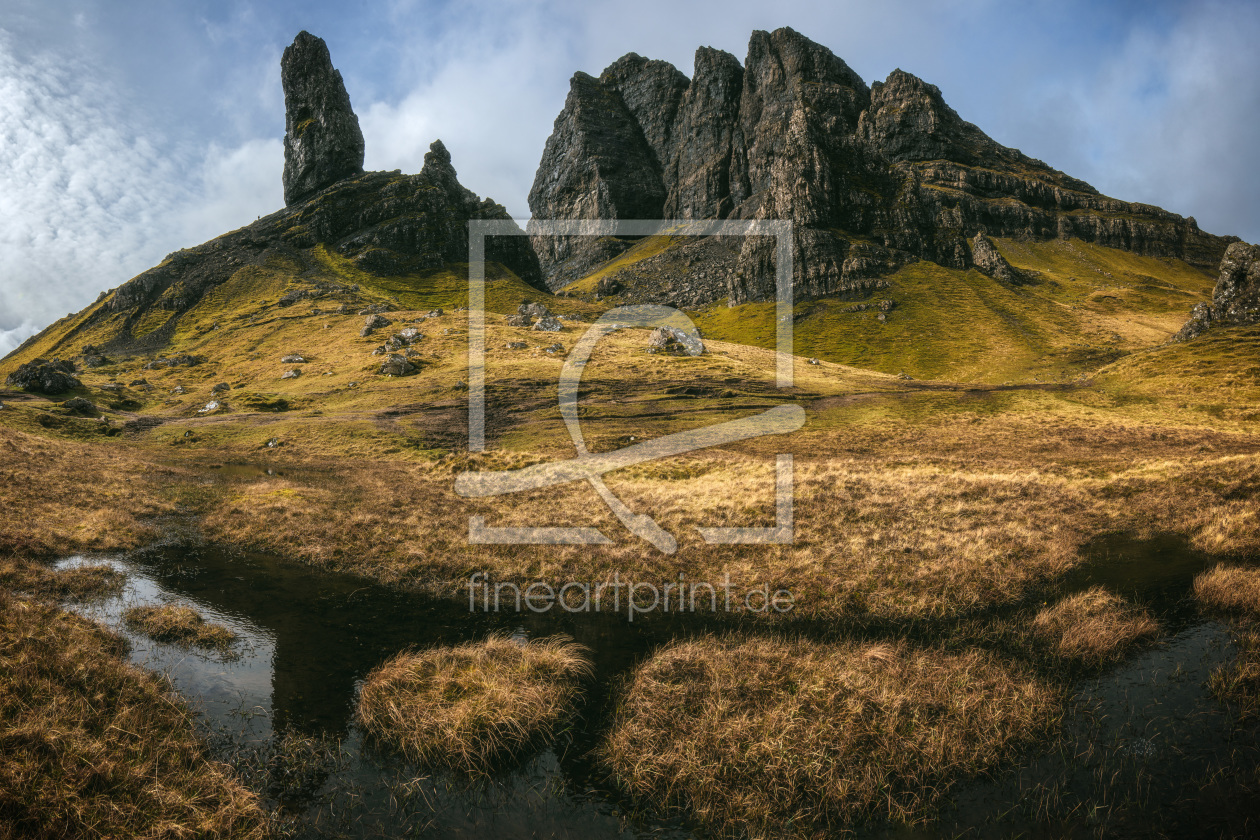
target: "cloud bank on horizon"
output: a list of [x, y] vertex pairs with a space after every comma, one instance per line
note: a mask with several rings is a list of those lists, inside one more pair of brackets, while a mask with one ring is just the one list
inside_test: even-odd
[[597, 73], [626, 51], [668, 60], [689, 75], [697, 46], [724, 48], [743, 60], [750, 31], [790, 26], [831, 49], [870, 83], [899, 66], [938, 86], [956, 111], [994, 137], [1124, 200], [1148, 202], [1196, 219], [1205, 230], [1260, 241], [1260, 196], [1250, 175], [1260, 138], [1260, 6], [1243, 0], [1093, 4], [1081, 0], [1016, 9], [997, 0], [838, 2], [821, 9], [800, 0], [682, 4], [643, 0], [630, 12], [620, 3], [401, 0], [373, 8], [333, 2], [108, 3], [103, 0], [15, 0], [0, 25], [0, 357], [65, 313], [74, 312], [176, 249], [200, 243], [282, 207], [283, 100], [279, 79], [279, 54], [301, 28], [325, 38], [344, 78], [367, 141], [366, 168], [418, 171], [431, 140], [444, 139], [465, 186], [504, 203], [518, 219], [529, 215], [525, 197], [574, 70]]

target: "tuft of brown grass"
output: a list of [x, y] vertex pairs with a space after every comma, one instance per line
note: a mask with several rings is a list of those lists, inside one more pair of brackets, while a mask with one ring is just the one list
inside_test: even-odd
[[1237, 652], [1237, 659], [1214, 670], [1209, 678], [1208, 685], [1212, 693], [1223, 702], [1231, 702], [1239, 705], [1242, 718], [1252, 718], [1260, 714], [1260, 624], [1250, 620], [1239, 623], [1235, 628], [1234, 642]]
[[1119, 660], [1133, 644], [1159, 636], [1160, 625], [1144, 611], [1100, 586], [1096, 586], [1064, 598], [1054, 605], [1040, 610], [1034, 619], [1031, 630], [1034, 639], [1045, 645], [1058, 657], [1095, 666]]
[[192, 608], [171, 605], [131, 607], [124, 611], [123, 618], [128, 627], [157, 641], [185, 646], [227, 651], [237, 641], [238, 635], [229, 628], [207, 622], [202, 615]]
[[256, 797], [238, 783], [225, 766], [209, 760], [194, 733], [192, 711], [171, 696], [167, 682], [117, 659], [126, 642], [102, 628], [45, 604], [0, 593], [0, 837], [59, 838], [71, 837], [222, 838], [253, 840], [266, 836], [267, 819]]
[[31, 595], [58, 600], [69, 599], [83, 600], [104, 597], [118, 593], [126, 582], [126, 575], [109, 566], [103, 565], [82, 566], [57, 571], [40, 564], [18, 558], [0, 559], [0, 588], [27, 593]]
[[473, 774], [487, 772], [493, 764], [551, 736], [559, 724], [574, 711], [582, 679], [592, 671], [583, 647], [562, 636], [520, 643], [504, 635], [493, 635], [483, 641], [402, 653], [372, 671], [365, 679], [358, 702], [358, 719], [374, 738], [420, 764], [442, 766]]
[[806, 641], [710, 636], [667, 646], [637, 668], [616, 713], [614, 725], [599, 751], [626, 792], [651, 806], [685, 808], [715, 834], [762, 837], [813, 836], [839, 832], [861, 819], [885, 817], [909, 823], [925, 818], [955, 780], [986, 771], [1053, 724], [1060, 713], [1059, 697], [1049, 687], [977, 650], [954, 654], [889, 643], [820, 644]]
[[1207, 608], [1228, 613], [1242, 613], [1260, 617], [1260, 568], [1248, 568], [1221, 564], [1197, 576], [1193, 586], [1196, 598]]

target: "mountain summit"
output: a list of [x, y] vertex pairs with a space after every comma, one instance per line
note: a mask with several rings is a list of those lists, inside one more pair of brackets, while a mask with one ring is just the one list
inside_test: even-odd
[[[743, 66], [729, 53], [701, 46], [691, 80], [670, 64], [630, 53], [610, 65], [597, 79], [579, 71], [545, 148], [529, 198], [532, 214], [539, 219], [785, 219], [794, 222], [793, 262], [797, 297], [866, 292], [901, 265], [921, 258], [949, 268], [976, 267], [996, 278], [985, 243], [990, 236], [1036, 241], [1071, 237], [1148, 256], [1180, 258], [1196, 266], [1215, 268], [1230, 240], [1201, 232], [1194, 221], [1154, 207], [1109, 199], [1087, 184], [993, 140], [946, 105], [939, 89], [900, 69], [870, 87], [832, 51], [787, 28], [753, 32]], [[611, 256], [608, 241], [534, 236], [535, 247], [553, 290], [577, 279]], [[733, 303], [769, 299], [774, 293], [773, 246], [766, 240], [748, 238], [720, 295]]]

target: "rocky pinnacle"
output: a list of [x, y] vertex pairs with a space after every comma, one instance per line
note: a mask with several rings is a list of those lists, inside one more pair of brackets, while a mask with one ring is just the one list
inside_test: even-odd
[[340, 73], [333, 67], [327, 46], [322, 39], [302, 30], [284, 52], [281, 61], [281, 75], [286, 107], [285, 163], [283, 175], [285, 205], [292, 205], [341, 180], [362, 173], [364, 157], [364, 139]]

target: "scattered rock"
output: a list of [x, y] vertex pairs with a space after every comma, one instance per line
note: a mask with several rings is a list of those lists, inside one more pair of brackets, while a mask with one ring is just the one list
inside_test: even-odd
[[160, 356], [144, 366], [147, 370], [159, 369], [165, 367], [171, 368], [181, 366], [186, 366], [191, 367], [200, 364], [202, 360], [198, 357], [187, 354], [183, 354], [172, 357]]
[[516, 350], [526, 349], [529, 345], [525, 342], [521, 341], [513, 341], [509, 342], [505, 345], [507, 349]]
[[357, 314], [362, 315], [370, 315], [377, 314], [393, 310], [388, 304], [375, 304], [366, 308], [359, 310]]
[[407, 376], [416, 373], [417, 369], [401, 355], [391, 353], [381, 365], [380, 374], [388, 376]]
[[611, 275], [605, 275], [600, 279], [596, 285], [596, 294], [606, 297], [614, 295], [622, 288], [621, 284], [617, 278]]
[[1260, 322], [1260, 246], [1235, 241], [1228, 247], [1220, 264], [1219, 273], [1211, 304], [1201, 303], [1192, 309], [1190, 318], [1174, 338], [1177, 342], [1195, 338], [1213, 325], [1246, 325]]
[[564, 344], [557, 342], [543, 349], [549, 354], [562, 353], [565, 351]]
[[281, 379], [292, 379], [297, 378], [301, 376], [301, 370], [296, 368], [285, 371], [282, 375]]
[[467, 391], [468, 387], [467, 383], [462, 380], [458, 380], [453, 387], [454, 390], [459, 391]]
[[129, 387], [141, 387], [150, 385], [147, 380], [142, 378], [143, 379], [134, 380], [129, 383]]
[[532, 327], [533, 330], [538, 331], [558, 332], [562, 330], [563, 326], [560, 320], [553, 316], [548, 315], [540, 318]]
[[403, 339], [409, 343], [411, 343], [424, 337], [422, 333], [415, 327], [409, 327], [402, 330], [398, 335]]
[[110, 393], [118, 393], [123, 390], [123, 386], [115, 382], [100, 385], [100, 390]]
[[668, 326], [662, 326], [655, 329], [650, 335], [648, 353], [663, 353], [675, 355], [698, 356], [704, 353], [704, 344], [699, 338], [689, 335], [680, 329]]
[[83, 357], [83, 364], [85, 368], [93, 369], [113, 364], [113, 361], [104, 355], [96, 354], [85, 354]]
[[212, 400], [206, 404], [203, 408], [198, 411], [199, 414], [213, 414], [225, 410], [226, 407], [224, 403], [216, 400]]
[[171, 394], [179, 395], [183, 395], [187, 393], [185, 387], [178, 385], [170, 391]]
[[211, 388], [211, 395], [222, 393], [230, 390], [230, 384], [226, 382], [219, 382]]
[[441, 317], [446, 314], [442, 308], [437, 308], [430, 311], [426, 314], [425, 318], [436, 318]]
[[54, 359], [51, 363], [41, 358], [19, 366], [17, 371], [7, 377], [6, 386], [21, 388], [31, 392], [53, 395], [81, 387], [81, 382], [73, 376], [76, 368], [72, 362]]
[[76, 397], [62, 403], [62, 407], [72, 413], [84, 416], [96, 417], [100, 413], [96, 405], [86, 399], [80, 397]]
[[815, 358], [811, 358], [806, 362], [811, 365], [820, 365], [821, 363], [819, 359]]
[[521, 315], [534, 319], [541, 319], [549, 316], [553, 313], [544, 304], [527, 301], [525, 301], [518, 307], [517, 314]]
[[508, 326], [519, 327], [528, 327], [532, 325], [532, 320], [529, 315], [515, 314], [507, 317], [506, 322]]
[[278, 448], [282, 445], [281, 441], [277, 438], [272, 438], [267, 442], [266, 447], [270, 449]]
[[359, 334], [364, 337], [371, 335], [377, 329], [383, 328], [391, 325], [393, 322], [379, 314], [370, 314], [365, 320], [364, 327]]
[[284, 364], [303, 364], [307, 361], [299, 354], [290, 354], [282, 357], [281, 362]]

